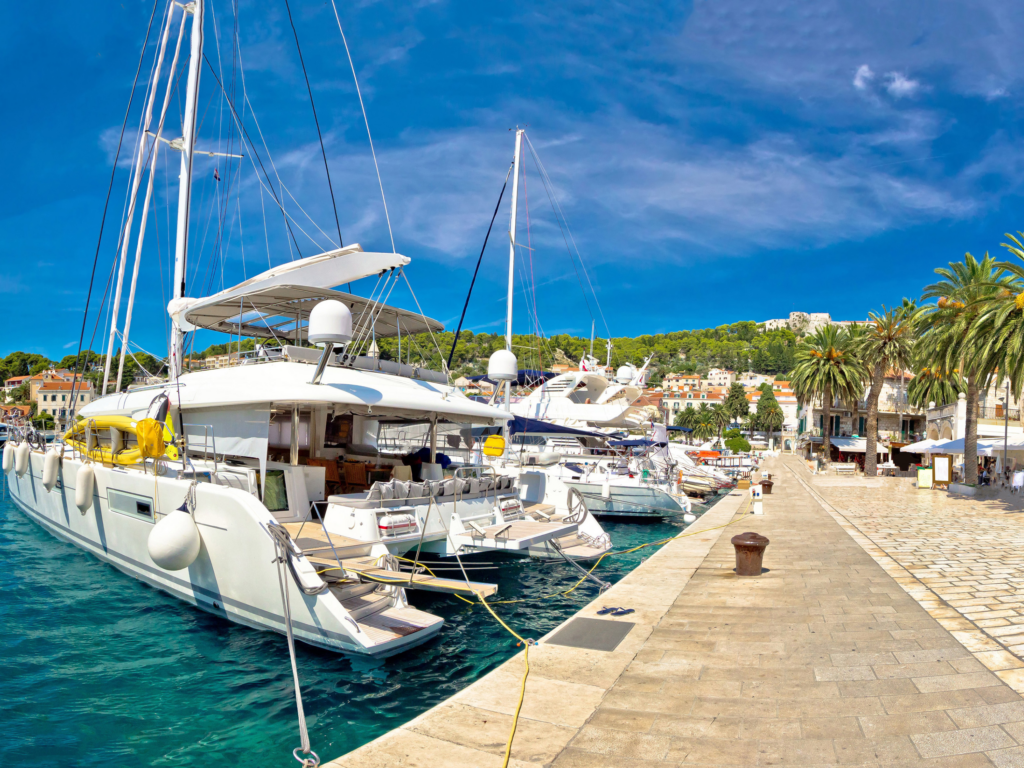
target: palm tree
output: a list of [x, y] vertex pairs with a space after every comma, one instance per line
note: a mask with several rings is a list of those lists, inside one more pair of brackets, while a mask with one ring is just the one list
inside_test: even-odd
[[720, 442], [722, 442], [725, 428], [732, 422], [732, 416], [728, 408], [723, 403], [718, 403], [710, 407], [711, 417], [716, 428]]
[[712, 408], [709, 407], [707, 403], [702, 403], [700, 407], [695, 411], [695, 417], [692, 435], [696, 441], [703, 442], [715, 435], [717, 430]]
[[[1002, 244], [1017, 260], [997, 263], [997, 268], [1003, 271], [1008, 279], [1005, 284], [999, 282], [999, 288], [978, 302], [978, 317], [972, 329], [973, 356], [981, 369], [994, 371], [998, 369], [1009, 378], [1014, 391], [1020, 392], [1024, 383], [1024, 282], [1024, 242], [1007, 232], [1006, 237], [1012, 242]], [[1024, 239], [1024, 233], [1018, 233]]]
[[[935, 303], [922, 306], [914, 316], [920, 332], [919, 346], [921, 357], [927, 364], [945, 371], [960, 370], [966, 384], [967, 411], [964, 440], [964, 481], [969, 484], [977, 483], [977, 410], [980, 388], [987, 385], [996, 363], [1002, 359], [1002, 353], [993, 350], [979, 329], [987, 328], [990, 332], [997, 314], [992, 312], [992, 301], [1012, 287], [1012, 277], [1004, 273], [999, 265], [987, 253], [980, 261], [967, 252], [962, 262], [951, 262], [948, 267], [934, 270], [943, 280], [925, 287], [922, 300], [936, 299]], [[979, 315], [984, 315], [984, 322], [978, 323]]]
[[798, 348], [791, 382], [795, 392], [802, 402], [810, 402], [820, 396], [823, 406], [823, 450], [825, 463], [830, 462], [831, 436], [831, 410], [833, 397], [848, 402], [854, 402], [858, 400], [863, 389], [863, 381], [867, 379], [867, 370], [852, 349], [851, 334], [846, 330], [830, 324], [805, 338]]
[[674, 426], [686, 428], [691, 430], [691, 436], [696, 425], [699, 419], [696, 410], [690, 407], [684, 407], [677, 414], [674, 421]]
[[784, 423], [785, 417], [781, 407], [776, 403], [767, 407], [764, 413], [759, 416], [758, 419], [760, 428], [766, 430], [769, 440], [773, 439], [774, 432], [780, 430]]
[[930, 402], [941, 405], [953, 403], [957, 400], [959, 392], [966, 392], [966, 385], [957, 368], [946, 372], [940, 364], [932, 366], [924, 365], [917, 366], [917, 372], [908, 387], [908, 404], [921, 408], [927, 408]]
[[866, 445], [864, 472], [866, 476], [875, 476], [877, 466], [877, 441], [878, 403], [886, 374], [891, 370], [902, 372], [911, 367], [914, 343], [912, 315], [902, 307], [888, 309], [883, 305], [881, 314], [869, 313], [869, 322], [854, 342], [855, 351], [865, 365], [871, 367], [870, 390], [867, 401]]

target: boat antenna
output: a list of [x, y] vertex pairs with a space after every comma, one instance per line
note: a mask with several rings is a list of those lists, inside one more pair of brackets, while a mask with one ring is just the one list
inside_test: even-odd
[[293, 21], [289, 3], [285, 0], [285, 4], [289, 20], [295, 41], [301, 66], [306, 84], [319, 141], [325, 168], [339, 240], [339, 248], [343, 246], [339, 220], [324, 144], [309, 80], [306, 70], [296, 29]]
[[452, 346], [448, 358], [447, 365], [450, 371], [453, 358], [458, 342], [461, 330], [471, 296], [486, 247], [497, 214], [509, 179], [514, 165], [510, 164], [504, 183], [484, 240], [473, 275], [469, 289], [454, 337]]

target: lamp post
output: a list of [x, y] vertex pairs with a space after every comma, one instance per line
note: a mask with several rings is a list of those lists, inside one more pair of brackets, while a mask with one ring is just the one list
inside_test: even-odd
[[1006, 391], [1003, 409], [1004, 409], [1004, 441], [1003, 472], [1005, 477], [1007, 471], [1008, 463], [1007, 459], [1008, 447], [1008, 427], [1009, 397], [1009, 379], [1006, 380]]

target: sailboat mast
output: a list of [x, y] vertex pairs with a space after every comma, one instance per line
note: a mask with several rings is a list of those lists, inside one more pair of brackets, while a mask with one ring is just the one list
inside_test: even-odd
[[[512, 351], [512, 330], [514, 279], [515, 251], [518, 187], [519, 173], [523, 130], [517, 128], [513, 169], [513, 180], [509, 234], [510, 239], [508, 289], [507, 300], [506, 335], [506, 347], [508, 351]], [[510, 411], [511, 382], [505, 381], [505, 399], [506, 409]]]
[[[195, 139], [196, 107], [201, 71], [203, 43], [203, 21], [204, 15], [203, 0], [195, 0], [184, 8], [193, 14], [191, 33], [191, 53], [189, 65], [185, 106], [182, 125], [183, 129], [181, 156], [173, 286], [173, 300], [181, 299], [185, 294], [185, 282], [193, 152]], [[172, 323], [172, 332], [170, 348], [170, 373], [172, 381], [177, 380], [182, 371], [183, 333], [177, 323]]]

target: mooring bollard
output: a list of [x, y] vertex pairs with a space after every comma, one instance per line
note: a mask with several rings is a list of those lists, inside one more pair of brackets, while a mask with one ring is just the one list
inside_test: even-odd
[[731, 540], [736, 552], [736, 574], [740, 576], [759, 576], [762, 571], [762, 565], [765, 548], [770, 544], [769, 539], [754, 532], [747, 532], [734, 536]]
[[771, 475], [768, 475], [767, 479], [762, 480], [761, 484], [763, 491], [764, 495], [770, 495], [772, 491], [772, 488], [775, 482], [771, 479]]

